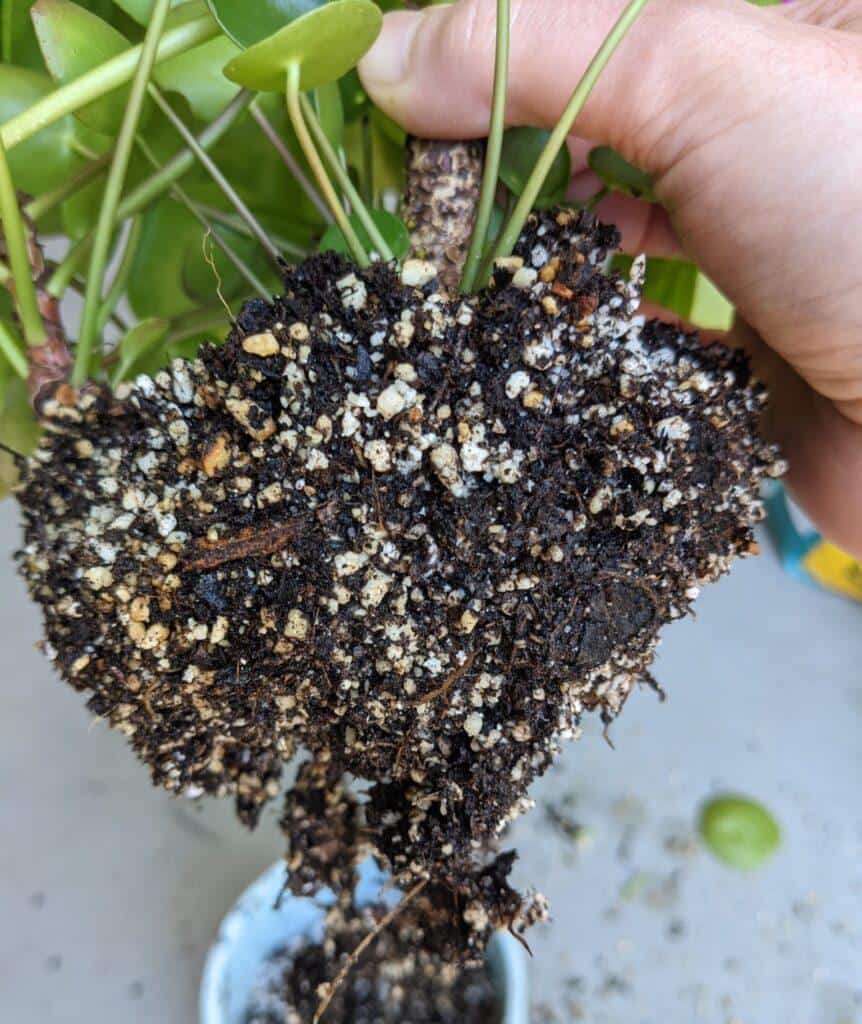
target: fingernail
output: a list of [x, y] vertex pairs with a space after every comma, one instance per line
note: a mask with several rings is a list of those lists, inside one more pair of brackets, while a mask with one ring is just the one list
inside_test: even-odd
[[380, 35], [369, 52], [364, 56], [359, 66], [360, 75], [368, 91], [372, 92], [376, 89], [396, 87], [407, 75], [410, 46], [417, 24], [421, 17], [420, 13], [406, 12], [399, 12], [385, 17]]

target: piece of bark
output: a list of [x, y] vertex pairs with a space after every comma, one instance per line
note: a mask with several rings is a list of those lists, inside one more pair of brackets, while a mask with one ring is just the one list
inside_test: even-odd
[[440, 282], [451, 292], [456, 293], [461, 270], [468, 248], [480, 192], [484, 147], [482, 142], [427, 140], [411, 138], [408, 143], [404, 216], [411, 238], [411, 251], [414, 256], [428, 260], [438, 266]]

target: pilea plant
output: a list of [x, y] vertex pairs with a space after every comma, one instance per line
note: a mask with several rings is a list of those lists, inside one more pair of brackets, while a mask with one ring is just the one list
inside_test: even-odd
[[[764, 397], [741, 355], [637, 314], [646, 263], [630, 261], [626, 277], [608, 269], [619, 235], [564, 199], [570, 171], [566, 139], [593, 85], [646, 0], [632, 0], [587, 69], [554, 130], [504, 129], [510, 5], [499, 0], [494, 102], [486, 143], [410, 141], [367, 97], [354, 68], [381, 28], [381, 7], [370, 0], [89, 0], [4, 0], [0, 76], [0, 205], [5, 243], [0, 331], [3, 383], [2, 434], [25, 524], [19, 566], [45, 617], [46, 649], [67, 681], [88, 695], [88, 707], [124, 733], [157, 782], [175, 793], [233, 795], [248, 825], [277, 793], [281, 766], [301, 747], [307, 754], [283, 811], [291, 889], [306, 894], [325, 884], [349, 890], [355, 862], [370, 849], [406, 890], [436, 949], [471, 956], [495, 927], [521, 928], [545, 912], [540, 896], [521, 897], [506, 882], [513, 854], [493, 855], [495, 837], [526, 805], [527, 788], [590, 709], [609, 722], [647, 672], [662, 624], [686, 612], [700, 588], [752, 547], [760, 480], [783, 465], [755, 428]], [[652, 295], [686, 317], [724, 318], [723, 302], [691, 265], [667, 261], [645, 270]], [[653, 199], [650, 180], [603, 147], [589, 160], [606, 187]], [[71, 290], [83, 296], [78, 331], [65, 330], [59, 305]], [[59, 233], [68, 243], [56, 260], [45, 259], [40, 240]], [[348, 772], [367, 784], [362, 801], [343, 781]]]

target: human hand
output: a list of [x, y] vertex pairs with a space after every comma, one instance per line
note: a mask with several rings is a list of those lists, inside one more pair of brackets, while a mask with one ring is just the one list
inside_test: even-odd
[[[784, 7], [759, 8], [736, 0], [660, 0], [648, 5], [608, 66], [578, 120], [573, 152], [581, 159], [573, 187], [585, 195], [596, 189], [586, 177], [586, 153], [594, 144], [608, 144], [653, 177], [661, 208], [615, 194], [599, 206], [599, 216], [621, 228], [624, 250], [662, 256], [684, 254], [697, 262], [735, 304], [740, 319], [729, 340], [746, 345], [773, 395], [764, 430], [781, 444], [791, 464], [790, 489], [825, 535], [858, 556], [862, 554], [862, 22], [861, 0], [799, 0]], [[381, 36], [360, 67], [363, 82], [377, 103], [410, 131], [425, 137], [474, 138], [487, 132], [493, 75], [495, 5], [492, 0], [460, 0], [457, 4], [387, 15]], [[513, 0], [507, 123], [553, 126], [582, 71], [622, 9], [623, 0]]]

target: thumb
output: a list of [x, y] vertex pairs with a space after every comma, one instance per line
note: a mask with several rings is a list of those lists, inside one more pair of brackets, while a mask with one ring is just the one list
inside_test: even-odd
[[[737, 119], [775, 93], [793, 63], [782, 50], [783, 38], [797, 29], [789, 19], [774, 11], [733, 0], [663, 0], [648, 4], [604, 72], [577, 123], [577, 135], [614, 146], [646, 170], [661, 174], [683, 150], [723, 127], [714, 121]], [[378, 105], [413, 134], [428, 137], [460, 138], [486, 135], [492, 93], [496, 8], [494, 0], [460, 0], [455, 4], [387, 15], [380, 38], [359, 66], [363, 83]], [[512, 0], [507, 123], [551, 126], [560, 115], [578, 79], [624, 7], [623, 0]], [[703, 111], [703, 101], [720, 75], [723, 99], [718, 109]]]

